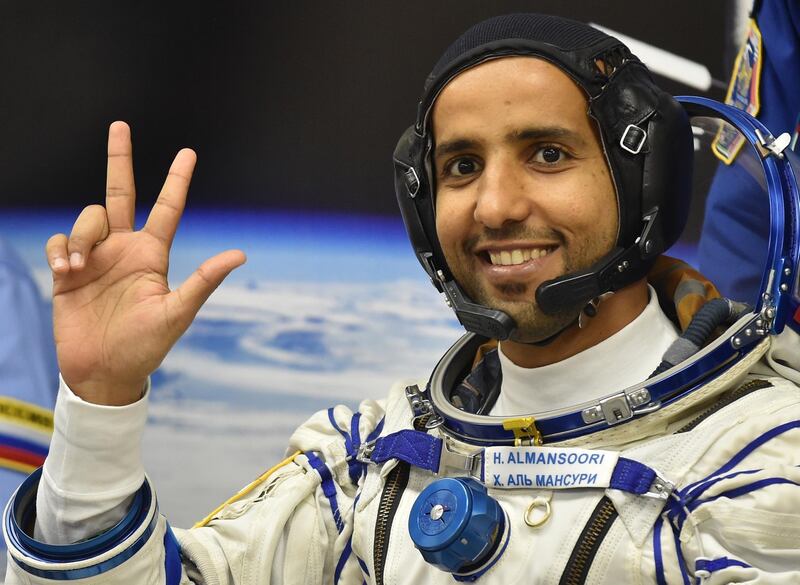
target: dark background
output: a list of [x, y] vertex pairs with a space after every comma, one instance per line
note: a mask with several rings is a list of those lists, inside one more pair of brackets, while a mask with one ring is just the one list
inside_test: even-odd
[[[395, 214], [390, 161], [395, 141], [412, 119], [424, 78], [443, 49], [470, 25], [492, 15], [517, 11], [538, 11], [596, 22], [706, 65], [716, 79], [728, 81], [730, 56], [726, 37], [732, 4], [719, 0], [566, 2], [562, 1], [414, 1], [392, 2], [359, 0], [346, 2], [160, 3], [106, 2], [3, 2], [0, 6], [0, 130], [0, 197], [6, 206], [79, 208], [103, 200], [106, 126], [115, 118], [132, 124], [140, 199], [153, 200], [173, 154], [184, 145], [197, 150], [200, 161], [190, 196], [192, 207], [337, 210]], [[673, 93], [699, 93], [666, 80], [663, 85]], [[718, 88], [708, 95], [720, 99], [725, 92]]]

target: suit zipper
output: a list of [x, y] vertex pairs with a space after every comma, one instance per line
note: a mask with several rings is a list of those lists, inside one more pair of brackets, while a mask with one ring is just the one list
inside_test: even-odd
[[387, 476], [380, 502], [376, 520], [374, 543], [374, 572], [376, 585], [384, 585], [384, 573], [389, 537], [394, 517], [396, 513], [401, 495], [408, 483], [410, 472], [409, 464], [400, 461], [390, 472]]
[[[397, 464], [389, 473], [386, 478], [380, 501], [376, 519], [373, 550], [373, 566], [376, 585], [384, 585], [384, 572], [391, 528], [402, 494], [408, 483], [410, 475], [410, 464], [399, 460]], [[419, 430], [425, 430], [425, 424], [430, 417], [427, 413], [426, 415], [414, 419], [414, 429]]]
[[614, 520], [618, 517], [618, 513], [609, 498], [604, 495], [592, 513], [577, 542], [567, 563], [566, 569], [559, 581], [559, 585], [583, 585], [586, 581], [589, 570], [603, 540]]
[[691, 421], [676, 431], [675, 434], [687, 432], [693, 429], [704, 420], [718, 411], [750, 393], [773, 385], [769, 382], [762, 379], [754, 379], [744, 384], [734, 391], [719, 400]]

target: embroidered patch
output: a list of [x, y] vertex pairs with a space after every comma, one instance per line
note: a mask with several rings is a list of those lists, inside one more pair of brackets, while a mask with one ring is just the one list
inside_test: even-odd
[[[755, 117], [760, 109], [759, 90], [762, 62], [762, 35], [754, 19], [750, 19], [748, 33], [745, 42], [737, 55], [726, 97], [725, 103], [745, 111]], [[718, 132], [712, 144], [712, 151], [718, 159], [728, 165], [732, 163], [746, 141], [744, 137], [730, 125], [725, 125]]]

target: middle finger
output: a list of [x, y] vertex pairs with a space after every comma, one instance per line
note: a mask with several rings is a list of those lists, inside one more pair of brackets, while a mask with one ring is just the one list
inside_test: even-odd
[[106, 205], [110, 231], [132, 231], [133, 227], [135, 206], [135, 189], [130, 128], [125, 122], [117, 121], [109, 126], [106, 192]]

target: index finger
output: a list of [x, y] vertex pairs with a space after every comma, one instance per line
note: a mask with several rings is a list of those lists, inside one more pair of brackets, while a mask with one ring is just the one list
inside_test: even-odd
[[132, 231], [134, 223], [135, 199], [135, 188], [133, 170], [132, 149], [130, 128], [125, 122], [117, 121], [109, 126], [106, 192], [106, 206], [110, 232], [121, 231]]

